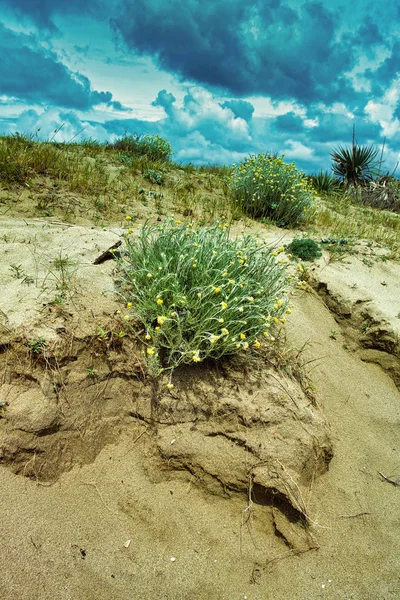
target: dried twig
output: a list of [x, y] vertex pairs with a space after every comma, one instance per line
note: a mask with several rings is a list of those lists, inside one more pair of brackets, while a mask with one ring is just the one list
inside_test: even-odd
[[363, 512], [362, 512], [350, 515], [340, 515], [339, 518], [354, 518], [359, 517], [365, 515], [369, 515], [372, 513], [365, 511]]
[[122, 243], [123, 242], [119, 241], [109, 248], [94, 260], [92, 263], [96, 265], [106, 261], [106, 260], [110, 260], [115, 258], [115, 256], [120, 256], [120, 251], [116, 251], [116, 250]]
[[390, 483], [396, 487], [399, 487], [400, 485], [400, 477], [395, 478], [397, 479], [390, 478], [386, 476], [382, 473], [379, 471], [378, 470], [379, 475], [386, 481], [389, 483]]

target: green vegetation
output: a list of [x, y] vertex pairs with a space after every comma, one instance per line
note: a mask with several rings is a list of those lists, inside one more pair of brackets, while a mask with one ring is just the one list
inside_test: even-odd
[[380, 170], [382, 163], [382, 157], [379, 158], [379, 149], [372, 144], [368, 145], [359, 145], [355, 139], [355, 129], [353, 129], [353, 136], [352, 143], [350, 147], [339, 146], [331, 151], [331, 156], [333, 164], [332, 168], [334, 175], [342, 180], [346, 186], [360, 186], [372, 180], [379, 175]]
[[135, 156], [144, 156], [153, 161], [169, 161], [173, 150], [167, 140], [161, 137], [148, 134], [142, 135], [132, 134], [134, 135], [127, 135], [109, 145], [109, 148], [131, 154]]
[[267, 220], [281, 227], [296, 227], [305, 221], [313, 206], [314, 200], [314, 193], [311, 185], [307, 178], [297, 170], [293, 163], [287, 164], [279, 157], [275, 157], [269, 154], [261, 154], [246, 159], [234, 168], [231, 183], [231, 191], [234, 200], [243, 212], [253, 218]]
[[325, 171], [321, 171], [314, 175], [308, 177], [315, 191], [319, 194], [340, 194], [342, 188], [340, 180], [337, 178], [332, 176], [329, 172]]
[[47, 345], [47, 343], [44, 339], [40, 337], [41, 338], [33, 338], [28, 342], [28, 346], [31, 353], [37, 356], [43, 352]]
[[301, 239], [294, 239], [291, 243], [286, 246], [287, 250], [293, 255], [303, 260], [310, 261], [314, 260], [322, 255], [319, 245], [313, 240], [309, 238], [303, 238]]
[[287, 294], [289, 279], [284, 260], [276, 259], [278, 252], [259, 245], [258, 240], [252, 235], [245, 235], [235, 240], [230, 237], [229, 227], [221, 222], [207, 227], [196, 228], [193, 224], [166, 220], [158, 226], [147, 224], [140, 230], [138, 237], [127, 235], [127, 254], [119, 260], [120, 276], [122, 281], [120, 292], [131, 312], [124, 317], [142, 326], [142, 340], [147, 346], [147, 354], [152, 373], [159, 373], [162, 368], [174, 368], [182, 364], [197, 363], [209, 358], [215, 359], [260, 345], [259, 338], [271, 338], [271, 331], [277, 323], [285, 321], [284, 312], [289, 311]]

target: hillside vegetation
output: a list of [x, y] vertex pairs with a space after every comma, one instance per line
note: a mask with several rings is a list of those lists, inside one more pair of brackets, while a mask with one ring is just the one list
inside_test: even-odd
[[135, 222], [142, 222], [150, 217], [162, 218], [172, 216], [202, 224], [211, 223], [220, 218], [230, 223], [255, 219], [266, 225], [299, 229], [309, 235], [333, 239], [362, 238], [387, 245], [396, 253], [399, 247], [400, 223], [399, 205], [400, 187], [398, 180], [393, 177], [369, 177], [355, 185], [343, 175], [342, 179], [324, 172], [309, 178], [298, 171], [294, 163], [286, 164], [283, 157], [267, 154], [249, 157], [239, 164], [230, 166], [212, 165], [199, 167], [174, 163], [171, 159], [172, 149], [165, 139], [153, 136], [127, 136], [111, 144], [101, 144], [93, 139], [75, 143], [41, 142], [30, 136], [17, 135], [0, 138], [0, 214], [30, 217], [52, 217], [81, 224], [93, 224], [99, 226], [122, 224], [127, 214]]

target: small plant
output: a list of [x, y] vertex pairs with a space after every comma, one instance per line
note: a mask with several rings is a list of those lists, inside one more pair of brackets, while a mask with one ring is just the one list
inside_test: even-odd
[[301, 239], [294, 239], [291, 243], [287, 245], [286, 249], [293, 255], [301, 259], [301, 260], [312, 261], [318, 258], [322, 255], [319, 245], [313, 240], [308, 238]]
[[28, 345], [29, 349], [32, 354], [37, 355], [41, 354], [46, 347], [47, 346], [47, 342], [42, 338], [32, 338], [28, 343]]
[[74, 292], [74, 276], [77, 269], [77, 266], [71, 258], [66, 255], [64, 256], [61, 249], [58, 256], [51, 261], [51, 265], [50, 274], [54, 280], [58, 298], [64, 300]]
[[151, 183], [156, 184], [161, 186], [162, 185], [164, 181], [164, 177], [162, 172], [154, 170], [155, 169], [147, 169], [144, 173], [144, 178], [151, 182]]
[[9, 267], [12, 272], [12, 276], [17, 279], [21, 279], [24, 277], [24, 273], [22, 269], [22, 265], [21, 264], [19, 265], [10, 265], [10, 267]]
[[99, 327], [98, 328], [97, 339], [102, 342], [107, 342], [109, 338], [109, 332], [106, 332], [103, 328]]
[[329, 337], [334, 340], [336, 340], [339, 334], [339, 332], [335, 330], [332, 330]]
[[10, 269], [12, 272], [12, 276], [17, 279], [21, 279], [21, 283], [29, 285], [33, 283], [34, 283], [34, 278], [29, 275], [26, 274], [23, 270], [21, 264], [19, 265], [10, 265]]
[[97, 370], [92, 368], [87, 368], [87, 373], [88, 377], [95, 379], [97, 375]]
[[294, 227], [305, 221], [314, 203], [315, 193], [309, 180], [295, 168], [294, 163], [288, 164], [284, 163], [281, 157], [277, 157], [267, 154], [260, 154], [246, 159], [238, 165], [234, 165], [231, 181], [231, 191], [234, 203], [238, 205], [243, 212], [253, 218], [271, 221], [281, 227]]
[[174, 368], [182, 364], [198, 363], [210, 358], [215, 359], [261, 345], [259, 339], [273, 339], [273, 328], [285, 321], [284, 312], [289, 311], [287, 294], [289, 282], [286, 266], [287, 260], [278, 258], [279, 251], [259, 246], [255, 237], [248, 235], [232, 241], [229, 236], [229, 228], [221, 223], [196, 229], [192, 223], [184, 224], [167, 220], [158, 226], [145, 225], [137, 237], [126, 238], [127, 252], [118, 260], [120, 271], [120, 293], [130, 308], [130, 317], [143, 326], [142, 340], [146, 345], [146, 354], [153, 373], [159, 373], [164, 368]]

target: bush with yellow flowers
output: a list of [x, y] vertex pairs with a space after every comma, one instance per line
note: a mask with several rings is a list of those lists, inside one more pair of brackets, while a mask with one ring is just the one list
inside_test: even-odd
[[285, 260], [279, 257], [284, 248], [274, 249], [264, 245], [253, 235], [243, 235], [236, 239], [231, 239], [228, 225], [218, 222], [210, 226], [197, 228], [192, 224], [166, 220], [158, 225], [145, 224], [137, 236], [126, 236], [126, 252], [118, 259], [120, 284], [119, 291], [130, 310], [130, 322], [141, 323], [141, 335], [149, 360], [157, 360], [161, 370], [185, 364], [198, 363], [210, 358], [215, 359], [260, 346], [260, 340], [267, 341], [272, 338], [274, 327], [285, 320], [285, 311], [290, 312], [287, 295], [290, 281]]
[[315, 194], [311, 184], [304, 174], [298, 171], [294, 163], [288, 164], [284, 163], [281, 157], [273, 156], [269, 154], [260, 154], [245, 159], [238, 165], [234, 165], [230, 186], [233, 202], [246, 214], [255, 219], [261, 219], [270, 221], [281, 227], [295, 227], [305, 221], [314, 204]]

